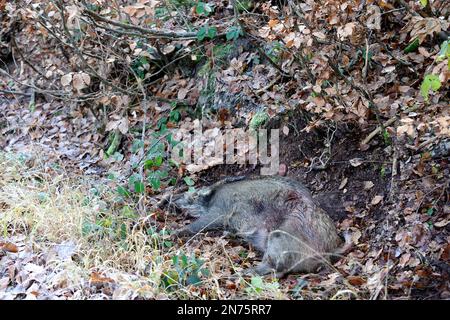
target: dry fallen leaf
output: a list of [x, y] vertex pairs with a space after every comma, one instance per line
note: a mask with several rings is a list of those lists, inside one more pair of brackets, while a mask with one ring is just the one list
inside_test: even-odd
[[90, 77], [88, 74], [84, 73], [78, 73], [73, 75], [73, 82], [72, 84], [74, 88], [75, 89], [79, 91], [86, 87], [90, 85]]
[[342, 190], [346, 185], [348, 181], [348, 179], [346, 176], [341, 182], [339, 186], [339, 190]]
[[90, 284], [95, 286], [97, 287], [101, 287], [105, 285], [105, 284], [109, 284], [114, 283], [114, 280], [108, 277], [106, 277], [101, 274], [97, 272], [92, 272], [90, 278]]
[[17, 253], [19, 251], [17, 246], [15, 244], [8, 242], [0, 242], [0, 249], [2, 249], [8, 252], [15, 253]]
[[439, 221], [435, 223], [434, 222], [434, 226], [439, 227], [445, 227], [446, 225], [450, 223], [450, 220], [444, 220], [446, 219]]
[[69, 86], [71, 84], [72, 80], [72, 73], [68, 73], [70, 74], [67, 74], [61, 77], [61, 84], [64, 86]]
[[181, 88], [178, 92], [177, 98], [181, 100], [185, 99], [189, 91], [189, 90], [185, 88]]
[[372, 187], [373, 189], [374, 183], [371, 181], [364, 181], [364, 187], [363, 185], [364, 190], [370, 190]]
[[366, 283], [366, 280], [359, 276], [349, 276], [346, 278], [349, 283], [354, 286], [360, 286]]
[[357, 245], [359, 243], [359, 239], [360, 239], [362, 235], [361, 231], [357, 230], [359, 229], [353, 228], [352, 229], [353, 231], [351, 235], [351, 239], [353, 244]]
[[381, 30], [381, 11], [379, 7], [375, 5], [371, 5], [367, 7], [367, 14], [369, 15], [366, 21], [366, 25], [369, 29], [376, 30]]
[[383, 196], [379, 195], [377, 195], [372, 199], [371, 203], [372, 205], [376, 205], [380, 203], [383, 199]]
[[354, 158], [350, 160], [349, 159], [350, 164], [354, 167], [358, 167], [359, 166], [363, 163], [363, 159], [359, 158]]

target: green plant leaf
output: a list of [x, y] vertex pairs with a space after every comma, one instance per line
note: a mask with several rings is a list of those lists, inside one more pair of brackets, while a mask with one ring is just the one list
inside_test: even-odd
[[186, 177], [183, 179], [188, 186], [192, 186], [196, 183], [189, 177]]
[[128, 197], [130, 196], [130, 192], [127, 189], [122, 186], [118, 186], [117, 189], [117, 193], [122, 196], [124, 197]]
[[187, 284], [190, 285], [198, 285], [201, 281], [201, 279], [197, 276], [199, 275], [193, 274], [189, 276], [188, 277], [186, 281]]
[[145, 185], [140, 181], [135, 181], [134, 184], [134, 189], [136, 193], [144, 193], [145, 191]]
[[185, 268], [188, 266], [188, 258], [184, 253], [181, 257], [182, 267]]
[[262, 278], [258, 276], [256, 276], [251, 278], [251, 285], [254, 287], [255, 291], [260, 292], [264, 287], [264, 283]]
[[177, 110], [172, 110], [169, 115], [169, 118], [171, 122], [173, 122], [178, 123], [181, 119], [181, 113]]
[[119, 229], [120, 237], [123, 240], [125, 240], [127, 236], [127, 228], [125, 223], [122, 223], [120, 226], [120, 231]]
[[428, 0], [420, 0], [420, 2], [422, 6], [422, 7], [426, 7], [428, 3]]
[[154, 176], [153, 176], [149, 178], [149, 181], [151, 186], [153, 190], [159, 190], [161, 185], [161, 182], [159, 178]]
[[161, 156], [157, 156], [154, 160], [154, 166], [158, 166], [157, 167], [161, 166], [163, 161], [163, 157]]
[[143, 148], [144, 144], [144, 142], [143, 141], [139, 139], [134, 139], [132, 145], [131, 150], [134, 154], [138, 152], [139, 150]]
[[422, 83], [420, 88], [420, 92], [426, 102], [427, 101], [429, 100], [429, 91], [430, 89], [434, 92], [438, 91], [441, 87], [441, 83], [438, 76], [436, 75], [431, 74], [427, 74], [424, 79]]
[[214, 27], [210, 27], [212, 28], [208, 28], [207, 36], [211, 39], [215, 37], [217, 33], [217, 29]]
[[261, 112], [257, 112], [252, 118], [249, 124], [249, 126], [250, 128], [255, 130], [261, 127], [269, 120], [269, 116], [266, 112], [262, 111]]
[[84, 221], [82, 224], [82, 235], [85, 236], [89, 235], [90, 234], [100, 230], [102, 228], [98, 225], [87, 221]]
[[165, 240], [167, 241], [164, 241], [164, 246], [168, 248], [172, 247], [173, 246], [173, 242], [169, 241]]
[[197, 39], [200, 41], [204, 40], [206, 37], [207, 29], [204, 27], [202, 27], [202, 29], [201, 27], [197, 33]]
[[417, 50], [418, 48], [420, 43], [419, 38], [415, 38], [404, 50], [405, 53], [409, 53]]
[[195, 8], [196, 8], [196, 13], [200, 15], [204, 15], [207, 16], [213, 11], [213, 7], [207, 3], [202, 2], [198, 2]]
[[238, 39], [242, 34], [242, 29], [238, 26], [231, 26], [233, 27], [229, 28], [226, 34], [226, 39], [229, 41]]
[[209, 38], [211, 39], [215, 37], [217, 33], [217, 29], [214, 27], [209, 27], [208, 25], [204, 25], [206, 26], [201, 27], [197, 33], [197, 39], [200, 41], [204, 40], [205, 38]]
[[436, 61], [440, 62], [446, 59], [447, 58], [449, 58], [450, 61], [450, 42], [447, 40], [441, 44], [441, 48], [437, 58]]
[[133, 219], [137, 217], [137, 215], [133, 209], [129, 206], [124, 206], [121, 211], [121, 214], [124, 218]]

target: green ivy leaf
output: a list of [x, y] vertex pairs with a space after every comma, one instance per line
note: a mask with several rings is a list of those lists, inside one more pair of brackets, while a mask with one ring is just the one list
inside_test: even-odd
[[232, 26], [227, 32], [226, 34], [226, 38], [228, 41], [235, 40], [239, 38], [239, 36], [243, 35], [242, 30], [240, 27], [236, 26]]
[[429, 91], [430, 89], [434, 92], [438, 91], [441, 87], [441, 83], [438, 76], [436, 75], [431, 74], [427, 74], [424, 79], [422, 83], [420, 88], [420, 92], [426, 102], [427, 101], [429, 100]]
[[149, 180], [151, 187], [155, 190], [159, 190], [161, 185], [161, 182], [159, 178], [154, 176], [152, 177], [150, 177]]
[[182, 265], [183, 268], [186, 268], [188, 265], [188, 258], [184, 253], [181, 257]]
[[200, 15], [203, 15], [208, 16], [213, 10], [212, 6], [207, 3], [202, 2], [198, 2], [198, 3], [196, 6], [196, 13]]
[[192, 186], [196, 183], [189, 177], [186, 177], [183, 179], [188, 186]]
[[251, 278], [251, 284], [254, 288], [256, 292], [260, 292], [264, 287], [264, 283], [262, 278], [258, 276], [256, 276]]
[[199, 275], [194, 274], [192, 275], [191, 275], [187, 278], [186, 283], [189, 285], [196, 285], [200, 284], [201, 280], [198, 276]]
[[205, 38], [209, 38], [211, 39], [215, 37], [217, 33], [217, 29], [214, 27], [210, 27], [207, 25], [203, 26], [205, 27], [201, 27], [197, 33], [197, 39], [200, 41], [204, 40]]
[[157, 156], [154, 160], [154, 166], [158, 166], [157, 167], [161, 166], [161, 165], [163, 161], [163, 157], [161, 156]]
[[125, 218], [132, 219], [136, 218], [137, 216], [134, 210], [129, 206], [124, 206], [121, 211], [121, 215]]
[[252, 117], [252, 118], [249, 124], [249, 126], [250, 128], [255, 130], [261, 127], [269, 120], [269, 116], [266, 112], [262, 111], [258, 112]]
[[131, 150], [134, 154], [138, 152], [139, 150], [143, 148], [144, 144], [144, 142], [143, 141], [139, 139], [134, 139], [132, 145]]
[[124, 197], [128, 197], [130, 196], [130, 192], [127, 189], [122, 186], [118, 186], [117, 189], [117, 193], [122, 196]]
[[145, 169], [149, 169], [154, 166], [154, 161], [151, 159], [147, 160], [144, 163], [144, 167]]
[[144, 193], [145, 189], [145, 185], [140, 181], [135, 181], [134, 184], [134, 189], [136, 193]]
[[181, 113], [177, 110], [172, 110], [169, 115], [170, 121], [173, 122], [178, 123], [181, 119]]
[[90, 234], [98, 231], [102, 229], [101, 228], [99, 225], [86, 221], [83, 221], [82, 226], [82, 235], [85, 236], [86, 236]]
[[208, 28], [208, 30], [207, 34], [210, 39], [214, 38], [215, 37], [217, 33], [217, 29], [214, 27], [210, 27], [212, 28]]
[[174, 244], [170, 241], [166, 241], [168, 240], [164, 241], [164, 246], [168, 248], [172, 247], [173, 245]]
[[123, 241], [124, 240], [127, 238], [127, 228], [125, 223], [122, 223], [120, 226], [120, 237]]

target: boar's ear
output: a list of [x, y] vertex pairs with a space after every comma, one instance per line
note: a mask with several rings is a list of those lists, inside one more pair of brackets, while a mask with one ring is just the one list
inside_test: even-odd
[[199, 202], [203, 205], [207, 205], [208, 203], [211, 199], [215, 192], [215, 189], [213, 188], [206, 188], [202, 190], [199, 190], [198, 192], [198, 196]]

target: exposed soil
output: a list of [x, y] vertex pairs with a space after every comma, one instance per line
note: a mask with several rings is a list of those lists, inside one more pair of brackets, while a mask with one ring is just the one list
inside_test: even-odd
[[[311, 160], [318, 157], [328, 149], [325, 145], [328, 133], [314, 130], [309, 133], [301, 130], [305, 127], [303, 117], [298, 113], [286, 121], [274, 120], [268, 125], [268, 129], [280, 128], [285, 125], [295, 129], [286, 136], [280, 133], [280, 163], [287, 166], [287, 175], [295, 178], [307, 185], [321, 205], [335, 221], [341, 221], [349, 215], [368, 210], [367, 205], [368, 201], [377, 195], [385, 196], [389, 189], [389, 175], [391, 163], [386, 160], [382, 146], [374, 146], [369, 152], [359, 150], [360, 139], [367, 133], [356, 127], [352, 128], [342, 125], [337, 127], [331, 142], [331, 156], [324, 167], [311, 169]], [[200, 178], [206, 185], [227, 176], [247, 175], [251, 176], [260, 174], [260, 166], [246, 165], [241, 166], [225, 164], [211, 168], [201, 174]], [[378, 207], [374, 207], [370, 213], [382, 219], [382, 210]], [[357, 158], [360, 163], [357, 167], [352, 166], [348, 160]], [[364, 184], [368, 180], [374, 184], [370, 189], [364, 191]]]
[[[360, 141], [368, 135], [374, 127], [362, 129], [355, 126], [351, 127], [339, 124], [334, 129], [331, 141], [329, 130], [313, 130], [308, 133], [303, 130], [305, 121], [301, 115], [297, 114], [284, 121], [272, 120], [268, 128], [281, 128], [285, 125], [291, 128], [289, 136], [283, 135], [280, 129], [280, 163], [287, 166], [287, 175], [296, 178], [308, 186], [317, 200], [339, 226], [342, 233], [351, 225], [362, 232], [360, 241], [366, 243], [353, 253], [361, 258], [364, 254], [363, 262], [371, 255], [368, 250], [373, 251], [380, 247], [379, 255], [382, 251], [387, 262], [390, 254], [396, 254], [386, 248], [393, 239], [389, 223], [393, 223], [398, 228], [401, 224], [408, 225], [402, 216], [391, 215], [409, 205], [402, 202], [407, 198], [411, 184], [397, 182], [401, 192], [390, 201], [392, 161], [384, 150], [391, 147], [385, 144], [381, 138], [374, 138], [368, 151], [360, 151]], [[429, 280], [421, 280], [414, 284], [409, 293], [411, 298], [426, 299], [442, 297], [436, 292], [444, 292], [448, 284], [449, 269], [447, 264], [439, 260], [427, 260], [428, 267], [423, 268], [423, 274], [430, 274]], [[227, 176], [246, 175], [260, 175], [260, 166], [220, 165], [203, 172], [199, 178], [207, 185]], [[327, 164], [310, 169], [314, 158], [318, 159], [323, 153]], [[391, 296], [402, 296], [403, 292], [398, 286], [389, 287]], [[438, 242], [444, 241], [449, 228], [442, 233], [438, 231], [435, 235]], [[435, 203], [444, 211], [445, 197]], [[438, 277], [431, 276], [433, 269]], [[327, 155], [327, 150], [331, 150], [331, 157]], [[282, 281], [289, 282], [292, 276]], [[321, 275], [328, 273], [322, 269]], [[378, 196], [382, 201], [375, 201]]]

